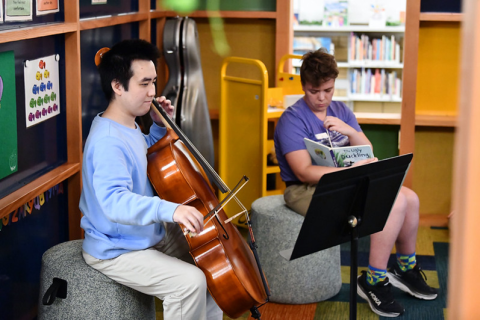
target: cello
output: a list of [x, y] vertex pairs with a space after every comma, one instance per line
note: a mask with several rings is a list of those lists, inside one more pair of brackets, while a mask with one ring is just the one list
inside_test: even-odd
[[[192, 234], [180, 224], [189, 246], [191, 255], [196, 265], [204, 272], [209, 292], [220, 308], [231, 318], [238, 318], [250, 309], [253, 318], [260, 319], [261, 315], [258, 308], [268, 302], [270, 294], [267, 281], [261, 269], [251, 226], [247, 211], [234, 195], [245, 184], [248, 178], [244, 177], [235, 188], [231, 191], [186, 136], [169, 117], [163, 108], [153, 98], [151, 107], [159, 116], [167, 129], [165, 135], [147, 150], [147, 174], [152, 185], [159, 197], [168, 201], [195, 207], [204, 217], [204, 230], [197, 234]], [[245, 213], [249, 229], [250, 247], [246, 242], [236, 227], [230, 222], [233, 218], [229, 219], [222, 208], [232, 197], [244, 210], [240, 213]], [[220, 204], [210, 181], [214, 182], [220, 191], [230, 193]], [[95, 62], [98, 67], [102, 54], [110, 49], [102, 47], [95, 56]], [[242, 180], [245, 181], [241, 187]]]
[[147, 154], [148, 163], [147, 172], [150, 180], [155, 190], [160, 197], [169, 201], [193, 206], [204, 215], [205, 226], [202, 232], [196, 235], [186, 234], [186, 238], [190, 248], [190, 253], [196, 264], [204, 273], [206, 277], [208, 290], [220, 308], [231, 318], [237, 318], [250, 309], [253, 318], [259, 319], [260, 315], [258, 307], [268, 302], [269, 292], [268, 285], [261, 269], [255, 250], [255, 244], [250, 222], [248, 222], [251, 240], [251, 247], [249, 247], [235, 226], [228, 219], [219, 202], [209, 181], [208, 177], [214, 179], [219, 188], [228, 189], [202, 156], [198, 152], [186, 137], [154, 99], [153, 103], [155, 111], [159, 113], [167, 128], [167, 133], [155, 144], [148, 149]]

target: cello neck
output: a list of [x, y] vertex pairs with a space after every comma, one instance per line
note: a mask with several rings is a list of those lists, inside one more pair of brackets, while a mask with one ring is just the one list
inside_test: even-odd
[[152, 100], [153, 109], [161, 119], [164, 125], [168, 128], [173, 130], [177, 134], [179, 138], [185, 145], [195, 158], [202, 167], [209, 178], [219, 189], [223, 193], [230, 191], [226, 185], [220, 177], [206, 160], [196, 148], [193, 144], [179, 127], [175, 123], [168, 115], [164, 109], [160, 105], [156, 99]]

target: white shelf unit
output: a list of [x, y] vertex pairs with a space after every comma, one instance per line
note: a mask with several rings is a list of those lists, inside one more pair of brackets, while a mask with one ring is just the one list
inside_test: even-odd
[[388, 26], [380, 28], [373, 28], [366, 25], [353, 25], [338, 27], [319, 26], [313, 25], [294, 25], [293, 28], [294, 32], [298, 31], [315, 32], [362, 32], [369, 33], [367, 32], [386, 33], [405, 33], [405, 26]]
[[[365, 25], [355, 25], [339, 27], [309, 26], [297, 25], [293, 27], [294, 37], [331, 37], [334, 43], [336, 39], [335, 48], [335, 54], [341, 74], [345, 75], [346, 70], [346, 77], [338, 78], [336, 82], [336, 94], [344, 93], [344, 95], [334, 97], [334, 99], [345, 102], [351, 109], [355, 111], [355, 102], [369, 102], [376, 103], [391, 102], [398, 103], [398, 109], [400, 111], [401, 97], [389, 94], [366, 94], [352, 93], [351, 82], [351, 76], [355, 69], [359, 70], [366, 69], [364, 70], [372, 69], [373, 73], [377, 69], [385, 69], [386, 72], [397, 72], [398, 78], [402, 79], [403, 61], [403, 37], [405, 30], [404, 26], [376, 28], [371, 28]], [[364, 35], [368, 35], [370, 39], [381, 39], [383, 35], [389, 38], [393, 35], [396, 41], [400, 41], [400, 59], [396, 61], [380, 60], [351, 60], [351, 47], [350, 36], [353, 32], [356, 36]], [[295, 73], [299, 73], [299, 68], [301, 65], [301, 59], [293, 59], [292, 63]]]

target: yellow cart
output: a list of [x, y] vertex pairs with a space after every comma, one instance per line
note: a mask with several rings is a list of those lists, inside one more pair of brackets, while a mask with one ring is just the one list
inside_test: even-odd
[[[250, 179], [248, 184], [239, 192], [238, 197], [248, 210], [254, 200], [264, 196], [283, 193], [285, 186], [279, 175], [280, 170], [278, 165], [267, 165], [267, 156], [274, 151], [273, 136], [275, 126], [284, 109], [283, 102], [284, 95], [303, 94], [300, 82], [300, 76], [283, 71], [285, 62], [289, 59], [298, 59], [302, 56], [292, 55], [286, 55], [281, 60], [278, 67], [277, 78], [278, 87], [268, 88], [268, 73], [264, 64], [259, 60], [236, 57], [229, 57], [224, 59], [221, 71], [221, 101], [219, 117], [219, 174], [229, 187], [233, 188], [244, 174]], [[239, 212], [240, 208], [235, 204], [229, 203], [225, 209], [228, 216], [232, 216]], [[241, 227], [246, 223], [243, 215], [233, 221]], [[225, 196], [220, 194], [221, 199]]]

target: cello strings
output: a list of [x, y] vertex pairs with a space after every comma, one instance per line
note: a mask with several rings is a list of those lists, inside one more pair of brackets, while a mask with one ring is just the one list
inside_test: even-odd
[[218, 210], [219, 211], [224, 203], [238, 192], [239, 191], [235, 192], [242, 182], [242, 180], [245, 180], [244, 184], [245, 184], [250, 180], [245, 176], [243, 176], [237, 184], [233, 189], [233, 190], [229, 192], [227, 196], [221, 201], [218, 203], [216, 207], [207, 214], [204, 218], [204, 220], [208, 218], [215, 210]]
[[[195, 146], [181, 130], [177, 126], [173, 121], [172, 123], [178, 131], [177, 134], [181, 135], [183, 139], [185, 139], [192, 148], [201, 159], [210, 172], [217, 180], [227, 192], [232, 192], [229, 188], [208, 162], [203, 156], [196, 148]], [[237, 197], [234, 197], [235, 201], [246, 214], [245, 214], [247, 222], [249, 222], [248, 211], [245, 207], [240, 201]], [[159, 115], [161, 115], [161, 111], [157, 108], [161, 107], [154, 97], [152, 103], [154, 107], [154, 111]], [[166, 122], [168, 121], [162, 116], [161, 118]], [[158, 107], [155, 105], [158, 104]], [[167, 123], [164, 124], [167, 125]]]
[[[228, 198], [225, 202], [221, 204], [219, 208], [215, 210], [214, 214], [209, 218], [207, 222], [204, 223], [204, 226], [214, 218], [218, 213], [232, 198], [236, 198], [235, 196], [245, 185], [248, 181], [247, 179], [234, 193], [229, 194]], [[243, 211], [242, 212], [243, 214]]]
[[242, 214], [248, 211], [245, 210], [243, 211], [242, 211], [238, 213], [226, 220], [223, 222], [226, 224], [230, 222], [237, 217]]

